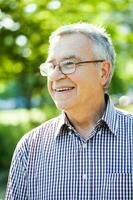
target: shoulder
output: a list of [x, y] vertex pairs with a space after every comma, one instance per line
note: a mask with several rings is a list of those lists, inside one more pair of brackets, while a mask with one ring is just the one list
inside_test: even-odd
[[52, 140], [54, 137], [55, 132], [57, 127], [60, 120], [60, 116], [53, 118], [47, 121], [35, 128], [30, 131], [23, 136], [18, 143], [15, 150], [15, 153], [24, 155], [25, 153], [26, 157], [27, 157], [30, 151], [34, 149], [39, 147], [44, 142], [46, 142]]
[[117, 119], [119, 128], [122, 130], [126, 131], [127, 133], [127, 131], [133, 134], [133, 114], [130, 113], [121, 109], [115, 108], [116, 112]]
[[125, 119], [133, 121], [133, 114], [127, 111], [117, 108], [115, 108], [116, 112], [116, 114], [121, 118], [125, 118], [123, 119], [127, 120]]

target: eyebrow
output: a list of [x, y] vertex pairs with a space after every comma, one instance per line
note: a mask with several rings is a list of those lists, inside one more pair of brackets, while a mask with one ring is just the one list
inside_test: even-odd
[[[66, 60], [69, 59], [76, 59], [81, 61], [81, 58], [78, 57], [74, 55], [71, 55], [63, 57], [60, 61]], [[55, 59], [49, 59], [51, 60], [46, 60], [47, 63], [51, 63], [55, 61]]]

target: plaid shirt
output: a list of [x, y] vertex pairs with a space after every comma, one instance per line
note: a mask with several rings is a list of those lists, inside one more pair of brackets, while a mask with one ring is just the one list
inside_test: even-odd
[[20, 141], [17, 146], [13, 157], [10, 171], [6, 196], [6, 200], [133, 200], [133, 120], [133, 116], [125, 113], [116, 109], [109, 98], [106, 109], [101, 119], [97, 123], [87, 140], [83, 139], [68, 122], [64, 114], [60, 115], [60, 116], [48, 121], [43, 124], [24, 136]]

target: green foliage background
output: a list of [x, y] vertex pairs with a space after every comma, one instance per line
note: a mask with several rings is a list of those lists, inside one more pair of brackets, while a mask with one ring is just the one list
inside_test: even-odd
[[[78, 21], [92, 23], [105, 27], [110, 34], [112, 38], [116, 51], [117, 58], [116, 59], [116, 69], [110, 89], [110, 93], [125, 93], [129, 87], [132, 87], [133, 71], [133, 28], [133, 0], [106, 0], [108, 1], [92, 0], [60, 0], [62, 1], [54, 0], [49, 1], [45, 0], [0, 0], [0, 9], [1, 7], [0, 16], [0, 56], [1, 60], [0, 75], [0, 94], [2, 98], [13, 96], [26, 96], [28, 100], [27, 108], [31, 106], [31, 98], [40, 95], [44, 102], [49, 99], [46, 88], [46, 80], [40, 77], [38, 66], [47, 58], [48, 42], [48, 38], [51, 32], [61, 25], [66, 24], [73, 23]], [[26, 43], [20, 46], [16, 42], [19, 36], [25, 36], [27, 41]]]
[[[26, 111], [30, 117], [26, 118], [27, 114], [24, 114], [22, 110], [14, 111], [8, 111], [5, 115], [4, 111], [0, 111], [0, 169], [9, 169], [12, 154], [17, 142], [24, 133], [58, 113], [53, 104], [47, 91], [47, 86], [46, 79], [40, 76], [38, 66], [43, 62], [44, 62], [47, 56], [48, 46], [48, 38], [51, 32], [61, 25], [77, 22], [84, 22], [93, 23], [105, 27], [112, 38], [114, 46], [116, 50], [116, 68], [110, 88], [110, 94], [121, 94], [133, 89], [133, 19], [133, 0], [83, 0], [50, 0], [52, 1], [44, 0], [0, 0], [0, 99], [24, 97], [28, 100], [26, 105], [27, 109], [31, 109], [31, 104], [32, 98], [40, 98], [41, 104], [40, 111], [45, 118], [40, 117], [37, 110], [34, 116], [39, 116], [38, 119], [31, 118], [32, 115], [30, 110]], [[15, 118], [12, 124], [8, 117], [3, 121], [2, 120], [3, 116], [10, 116], [11, 119], [14, 114], [19, 119], [19, 113], [23, 113], [24, 118], [28, 119], [25, 121], [21, 120], [18, 122]]]

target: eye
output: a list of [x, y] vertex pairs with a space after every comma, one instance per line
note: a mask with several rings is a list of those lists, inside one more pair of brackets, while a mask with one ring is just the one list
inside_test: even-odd
[[62, 63], [68, 65], [74, 64], [74, 61], [68, 60], [67, 60]]
[[60, 65], [63, 67], [67, 68], [71, 68], [75, 63], [76, 62], [69, 60], [65, 60], [67, 61], [63, 61]]

